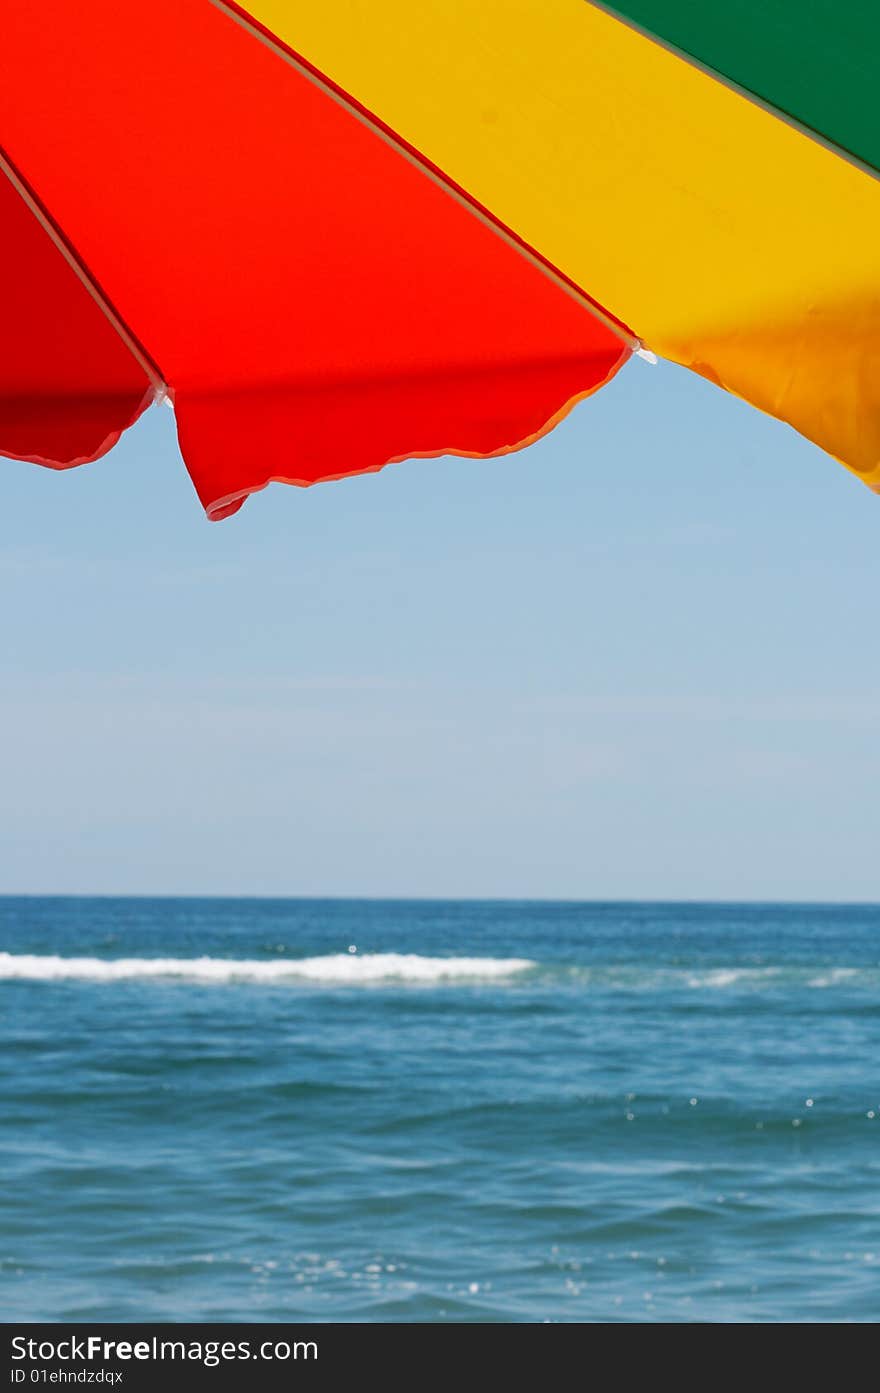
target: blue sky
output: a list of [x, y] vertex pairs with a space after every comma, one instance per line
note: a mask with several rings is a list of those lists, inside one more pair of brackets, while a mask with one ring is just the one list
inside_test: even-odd
[[61, 475], [6, 460], [0, 540], [2, 764], [0, 892], [441, 895], [535, 897], [879, 899], [880, 665], [876, 610], [880, 579], [880, 504], [856, 479], [793, 433], [682, 370], [635, 361], [543, 442], [507, 459], [416, 461], [308, 491], [272, 486], [225, 524], [206, 523], [177, 452], [172, 413], [155, 407], [104, 461]]

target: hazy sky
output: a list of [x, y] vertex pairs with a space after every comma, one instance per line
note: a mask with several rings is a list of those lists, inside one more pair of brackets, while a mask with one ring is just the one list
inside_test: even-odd
[[620, 897], [880, 899], [880, 641], [880, 502], [842, 469], [787, 429], [679, 369], [635, 362], [542, 443], [508, 459], [412, 461], [374, 476], [301, 490], [274, 485], [224, 524], [206, 523], [177, 452], [172, 413], [155, 407], [104, 461], [62, 475], [2, 459], [6, 484], [0, 536], [2, 764], [0, 891]]

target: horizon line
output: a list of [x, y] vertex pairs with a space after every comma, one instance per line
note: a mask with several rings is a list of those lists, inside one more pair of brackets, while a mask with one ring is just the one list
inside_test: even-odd
[[544, 905], [597, 907], [606, 906], [778, 907], [856, 908], [880, 909], [880, 900], [864, 899], [791, 898], [637, 897], [598, 896], [594, 897], [485, 895], [351, 894], [262, 893], [102, 891], [0, 891], [0, 901], [31, 899], [54, 900], [135, 900], [200, 901], [205, 900], [263, 902], [413, 904]]

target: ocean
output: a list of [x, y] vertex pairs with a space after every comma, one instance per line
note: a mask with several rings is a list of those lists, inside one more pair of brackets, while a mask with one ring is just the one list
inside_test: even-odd
[[677, 1321], [876, 1320], [880, 1314], [880, 908], [850, 906], [62, 898], [0, 899], [0, 1316], [12, 1320]]

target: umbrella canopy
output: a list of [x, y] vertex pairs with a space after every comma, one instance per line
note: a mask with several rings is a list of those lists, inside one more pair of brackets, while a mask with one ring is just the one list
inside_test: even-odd
[[873, 91], [880, 11], [866, 0], [738, 0], [719, 9], [689, 0], [628, 0], [612, 9], [580, 0], [370, 0], [253, 0], [247, 8], [221, 0], [152, 0], [147, 10], [109, 0], [4, 0], [0, 95], [0, 452], [61, 469], [100, 456], [153, 399], [173, 402], [183, 456], [209, 518], [225, 517], [273, 479], [305, 484], [371, 470], [408, 456], [501, 454], [534, 440], [645, 345], [791, 424], [880, 490], [880, 118]]

